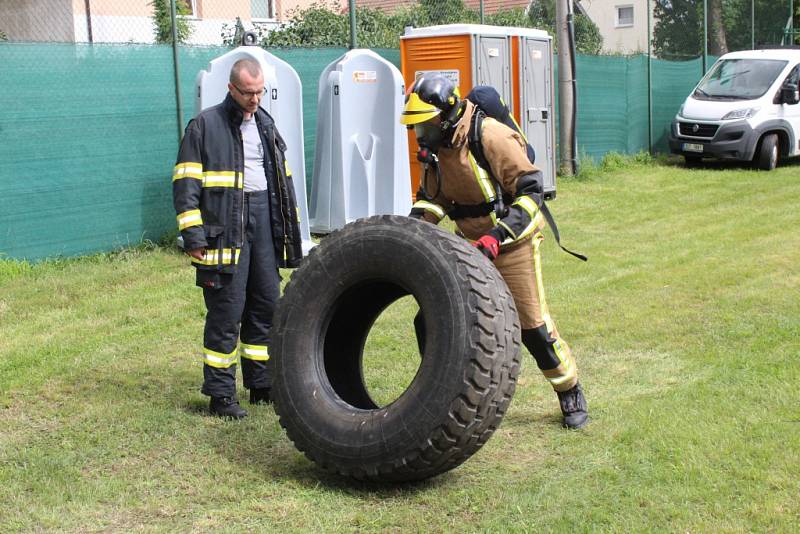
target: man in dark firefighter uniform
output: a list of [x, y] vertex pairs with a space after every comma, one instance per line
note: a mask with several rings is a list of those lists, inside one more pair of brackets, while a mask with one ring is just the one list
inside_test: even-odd
[[[442, 76], [424, 76], [417, 80], [409, 92], [401, 119], [401, 123], [414, 128], [420, 147], [420, 157], [426, 164], [411, 216], [436, 224], [446, 215], [454, 220], [460, 233], [492, 261], [505, 280], [514, 298], [522, 329], [522, 341], [557, 394], [567, 428], [582, 428], [588, 421], [587, 405], [577, 375], [577, 367], [567, 343], [560, 336], [546, 304], [541, 270], [540, 251], [545, 221], [541, 211], [543, 187], [542, 173], [528, 160], [525, 140], [515, 131], [494, 119], [484, 116], [468, 99], [461, 100], [454, 84]], [[470, 149], [470, 128], [475, 128], [479, 119], [481, 158], [490, 168], [490, 174], [482, 167]]]
[[269, 349], [273, 311], [279, 296], [279, 267], [295, 267], [303, 259], [293, 184], [285, 156], [286, 146], [271, 117], [259, 104], [265, 92], [263, 73], [258, 61], [243, 58], [235, 63], [230, 72], [229, 91], [223, 103], [203, 111], [188, 124], [179, 152], [173, 176], [173, 198], [185, 250], [196, 268], [197, 285], [202, 287], [207, 310], [203, 346], [204, 380], [202, 392], [210, 397], [210, 413], [236, 419], [247, 416], [236, 398], [236, 377], [237, 356], [241, 357], [244, 387], [250, 390], [250, 404], [269, 402], [272, 364]]

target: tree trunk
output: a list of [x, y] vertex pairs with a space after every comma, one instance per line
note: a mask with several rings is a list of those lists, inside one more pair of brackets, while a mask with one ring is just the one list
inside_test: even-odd
[[722, 0], [709, 0], [708, 4], [709, 6], [708, 22], [709, 26], [709, 54], [719, 56], [728, 52], [726, 34], [722, 16]]

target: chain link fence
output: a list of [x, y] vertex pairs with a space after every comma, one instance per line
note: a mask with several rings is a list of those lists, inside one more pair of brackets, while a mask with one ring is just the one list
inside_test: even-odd
[[[303, 83], [305, 148], [308, 178], [312, 177], [318, 82], [322, 70], [352, 46], [372, 49], [400, 67], [399, 39], [406, 27], [459, 23], [530, 27], [555, 32], [555, 0], [173, 0], [97, 0], [0, 0], [0, 219], [0, 256], [31, 259], [87, 253], [158, 238], [174, 227], [169, 179], [182, 129], [194, 113], [194, 76], [212, 60], [239, 43], [244, 30], [256, 31], [263, 46], [296, 69]], [[792, 14], [798, 8], [796, 0], [583, 0], [574, 2], [579, 103], [578, 138], [580, 154], [601, 157], [608, 152], [665, 151], [666, 128], [686, 95], [718, 55], [733, 50], [792, 44], [797, 40]], [[183, 124], [179, 124], [176, 94], [180, 96]]]

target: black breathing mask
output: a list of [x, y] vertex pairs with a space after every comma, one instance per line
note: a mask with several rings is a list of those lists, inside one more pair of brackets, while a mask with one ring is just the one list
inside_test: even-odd
[[429, 122], [424, 122], [414, 126], [415, 133], [420, 149], [425, 148], [434, 153], [438, 152], [439, 148], [444, 144], [445, 136], [440, 124], [432, 124]]

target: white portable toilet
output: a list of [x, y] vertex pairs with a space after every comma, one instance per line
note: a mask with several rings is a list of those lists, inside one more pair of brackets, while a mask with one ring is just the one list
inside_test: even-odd
[[302, 85], [297, 72], [287, 63], [257, 46], [241, 46], [209, 62], [208, 70], [200, 71], [196, 78], [197, 95], [195, 109], [197, 113], [204, 109], [222, 102], [228, 93], [227, 85], [231, 68], [236, 61], [243, 58], [252, 58], [260, 63], [264, 76], [266, 93], [261, 102], [261, 106], [273, 117], [280, 133], [287, 145], [287, 161], [292, 174], [297, 204], [300, 211], [300, 229], [303, 242], [302, 246], [304, 255], [315, 245], [311, 240], [306, 193], [302, 100]]
[[320, 75], [316, 150], [310, 200], [311, 216], [311, 228], [314, 233], [328, 233], [356, 219], [379, 214], [407, 215], [412, 207], [407, 129], [399, 123], [404, 101], [404, 85], [401, 73], [395, 66], [372, 51], [364, 49], [356, 49], [348, 52], [329, 65]]

